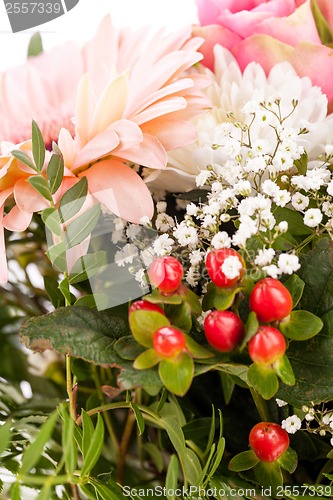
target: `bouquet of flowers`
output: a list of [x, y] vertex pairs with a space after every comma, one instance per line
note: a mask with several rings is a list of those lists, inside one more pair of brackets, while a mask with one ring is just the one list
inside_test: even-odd
[[333, 496], [333, 127], [333, 12], [330, 0], [196, 0], [201, 26], [190, 26], [172, 34], [115, 28], [106, 17], [94, 37], [81, 48], [69, 43], [44, 54], [39, 34], [32, 36], [27, 64], [0, 74], [1, 108], [0, 207], [1, 348], [4, 361], [0, 369], [0, 459], [4, 498], [68, 499], [179, 498], [329, 498]]

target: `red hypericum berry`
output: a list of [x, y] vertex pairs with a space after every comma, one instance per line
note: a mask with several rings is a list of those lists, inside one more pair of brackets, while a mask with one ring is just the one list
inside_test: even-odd
[[244, 326], [242, 320], [234, 313], [230, 311], [212, 311], [206, 318], [204, 322], [204, 331], [208, 342], [215, 350], [222, 352], [229, 352], [236, 348], [243, 338], [244, 332]]
[[144, 310], [157, 312], [161, 314], [166, 315], [165, 314], [162, 308], [156, 304], [153, 303], [145, 300], [139, 300], [135, 302], [130, 305], [128, 314], [131, 315], [132, 312], [139, 310]]
[[281, 320], [291, 313], [293, 305], [292, 297], [289, 291], [280, 281], [273, 278], [265, 278], [259, 281], [254, 287], [250, 295], [249, 301], [250, 309], [256, 313], [259, 321], [267, 323]]
[[[220, 249], [215, 249], [208, 252], [206, 259], [206, 265], [208, 273], [213, 283], [220, 287], [225, 288], [231, 287], [237, 283], [243, 276], [245, 271], [245, 263], [242, 257], [238, 252], [233, 249], [227, 248]], [[236, 274], [232, 277], [228, 276], [224, 273], [222, 268], [227, 258], [232, 257], [238, 259], [239, 265], [236, 260]]]
[[186, 340], [184, 335], [182, 331], [170, 326], [164, 326], [155, 331], [153, 338], [153, 346], [156, 353], [163, 357], [169, 358], [174, 356], [184, 349], [186, 346]]
[[257, 333], [249, 340], [248, 347], [249, 354], [254, 363], [261, 364], [271, 364], [282, 357], [286, 350], [287, 346], [285, 338], [279, 330], [273, 327], [263, 325], [258, 328]]
[[149, 270], [149, 278], [152, 285], [157, 287], [161, 293], [169, 294], [176, 291], [180, 285], [183, 277], [183, 267], [181, 263], [175, 258], [171, 256], [163, 256], [155, 259], [152, 264]]
[[288, 449], [290, 441], [288, 434], [281, 426], [275, 423], [264, 422], [260, 422], [253, 427], [249, 436], [249, 443], [257, 457], [264, 462], [272, 462], [276, 460]]

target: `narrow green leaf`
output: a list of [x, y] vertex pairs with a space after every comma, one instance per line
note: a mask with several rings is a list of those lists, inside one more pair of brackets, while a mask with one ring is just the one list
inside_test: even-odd
[[235, 383], [234, 381], [228, 374], [224, 373], [220, 373], [220, 377], [225, 403], [228, 405], [230, 402], [233, 393], [235, 388]]
[[106, 251], [98, 251], [92, 254], [87, 254], [79, 258], [76, 262], [72, 268], [69, 278], [70, 283], [73, 284], [78, 283], [90, 278], [95, 274], [101, 271], [101, 269], [105, 266], [106, 262]]
[[85, 458], [88, 452], [93, 437], [94, 431], [94, 426], [90, 417], [83, 408], [81, 412], [82, 422], [82, 453], [84, 458]]
[[180, 352], [175, 358], [162, 360], [159, 366], [159, 375], [164, 386], [171, 392], [179, 396], [185, 395], [191, 385], [194, 373], [194, 365], [192, 357], [184, 352]]
[[168, 493], [174, 492], [177, 488], [178, 482], [179, 468], [179, 464], [178, 459], [176, 455], [172, 455], [168, 466], [166, 477], [165, 488], [166, 486], [166, 496], [168, 500], [172, 500], [176, 499], [175, 494], [170, 494]]
[[47, 182], [44, 177], [40, 175], [35, 175], [37, 176], [32, 176], [27, 180], [30, 185], [43, 196], [46, 200], [51, 201], [52, 201], [52, 196], [49, 190], [49, 188]]
[[160, 362], [161, 360], [160, 356], [157, 354], [153, 348], [150, 348], [141, 353], [135, 360], [133, 364], [133, 367], [138, 370], [141, 370], [150, 368], [154, 366]]
[[273, 498], [275, 496], [277, 488], [281, 487], [283, 484], [283, 479], [281, 469], [279, 465], [276, 461], [274, 462], [263, 462], [259, 461], [259, 462], [254, 468], [254, 472], [257, 479], [260, 485], [265, 488], [271, 488]]
[[45, 486], [42, 489], [36, 498], [36, 500], [49, 500], [51, 497], [52, 484], [46, 482]]
[[124, 495], [119, 485], [111, 479], [108, 480], [108, 485], [104, 484], [93, 478], [89, 478], [89, 482], [94, 488], [99, 497], [96, 498], [103, 500], [124, 500]]
[[289, 447], [277, 460], [277, 461], [282, 468], [286, 470], [291, 474], [296, 470], [298, 462], [298, 456], [296, 451]]
[[274, 371], [281, 381], [287, 385], [292, 386], [295, 384], [295, 376], [292, 367], [288, 358], [285, 354], [278, 360], [273, 364], [273, 367]]
[[97, 424], [95, 429], [91, 440], [90, 445], [84, 458], [84, 461], [81, 472], [81, 476], [88, 475], [98, 460], [99, 459], [104, 442], [104, 427], [103, 420], [100, 414], [98, 414], [97, 419]]
[[202, 468], [198, 457], [195, 452], [191, 449], [186, 447], [185, 475], [185, 476], [190, 484], [195, 485], [197, 481], [198, 477], [200, 477], [202, 473]]
[[247, 320], [245, 324], [245, 335], [240, 347], [240, 350], [243, 350], [246, 346], [249, 341], [256, 333], [259, 327], [259, 323], [255, 311], [254, 313], [253, 311], [249, 313]]
[[22, 500], [21, 492], [20, 489], [20, 485], [18, 481], [14, 482], [10, 488], [10, 499], [13, 500]]
[[59, 284], [59, 289], [63, 296], [64, 296], [66, 305], [71, 304], [71, 293], [69, 287], [69, 283], [67, 278], [64, 278]]
[[210, 450], [212, 446], [214, 441], [216, 425], [215, 422], [215, 408], [213, 404], [212, 407], [212, 412], [211, 423], [208, 438], [206, 448], [204, 452], [204, 455], [208, 455]]
[[155, 466], [157, 471], [160, 473], [162, 472], [164, 468], [164, 464], [163, 459], [161, 452], [155, 444], [151, 442], [148, 442], [143, 444], [143, 449], [149, 456], [153, 462]]
[[64, 161], [62, 157], [58, 155], [53, 154], [48, 164], [47, 171], [47, 175], [49, 187], [51, 194], [55, 194], [59, 188], [62, 182], [64, 174]]
[[145, 347], [149, 348], [153, 346], [153, 335], [156, 330], [164, 326], [169, 326], [169, 321], [166, 316], [158, 312], [153, 311], [141, 310], [137, 310], [132, 312], [129, 318], [129, 322], [132, 333], [135, 339], [141, 344]]
[[11, 153], [13, 156], [21, 162], [33, 169], [33, 170], [37, 172], [38, 171], [35, 165], [31, 159], [28, 155], [28, 154], [23, 151], [19, 150], [13, 150]]
[[78, 213], [82, 207], [86, 198], [88, 191], [88, 183], [86, 177], [82, 177], [77, 183], [65, 192], [60, 201], [60, 209], [59, 207], [61, 221], [62, 223], [67, 221]]
[[301, 341], [307, 340], [315, 336], [322, 330], [323, 326], [323, 321], [312, 313], [308, 311], [296, 310], [291, 313], [289, 317], [281, 321], [279, 327], [281, 331], [286, 337], [291, 339]]
[[51, 207], [44, 209], [41, 214], [42, 220], [46, 226], [51, 232], [52, 233], [57, 236], [61, 236], [61, 229], [59, 213], [57, 209], [52, 207]]
[[134, 413], [139, 431], [139, 435], [141, 435], [144, 433], [145, 427], [145, 422], [141, 412], [140, 413], [139, 407], [135, 404], [131, 402], [130, 405], [130, 406]]
[[222, 460], [225, 448], [225, 438], [221, 437], [220, 438], [217, 447], [216, 454], [214, 458], [214, 461], [211, 466], [207, 479], [210, 480], [215, 473], [218, 468], [219, 467]]
[[43, 52], [43, 45], [41, 36], [40, 32], [35, 32], [30, 39], [28, 47], [28, 57], [33, 57], [37, 56]]
[[58, 417], [57, 413], [52, 413], [45, 422], [40, 428], [36, 438], [33, 442], [28, 445], [23, 454], [22, 459], [22, 463], [20, 471], [20, 474], [23, 475], [27, 474], [35, 465], [39, 460], [45, 446], [49, 440], [51, 436], [56, 423]]
[[83, 241], [91, 234], [97, 223], [101, 212], [100, 205], [95, 205], [84, 213], [76, 218], [68, 225], [66, 235], [66, 245], [67, 249], [72, 248]]
[[0, 455], [6, 450], [10, 442], [11, 436], [11, 423], [7, 421], [4, 425], [0, 426]]
[[240, 453], [233, 457], [229, 463], [228, 468], [229, 470], [233, 471], [238, 472], [251, 469], [252, 468], [257, 464], [259, 463], [259, 460], [252, 449]]
[[253, 364], [249, 368], [247, 374], [249, 385], [253, 387], [263, 398], [268, 400], [274, 396], [278, 390], [279, 385], [277, 377], [273, 370], [270, 366]]
[[41, 171], [44, 164], [45, 158], [45, 146], [42, 134], [36, 122], [33, 119], [32, 124], [32, 151], [34, 160], [38, 171]]
[[59, 411], [60, 415], [63, 421], [62, 432], [62, 445], [65, 461], [65, 467], [68, 474], [72, 474], [76, 470], [77, 466], [77, 458], [78, 460], [76, 441], [75, 442], [74, 429], [75, 425], [74, 421], [70, 416], [67, 409], [67, 406], [61, 405]]

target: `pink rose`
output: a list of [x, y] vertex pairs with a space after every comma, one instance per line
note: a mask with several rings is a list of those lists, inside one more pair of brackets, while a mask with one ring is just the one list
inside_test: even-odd
[[201, 50], [205, 57], [204, 62], [209, 68], [213, 70], [213, 47], [217, 44], [223, 45], [231, 51], [236, 58], [242, 70], [252, 61], [259, 62], [267, 74], [274, 64], [284, 61], [290, 62], [300, 76], [308, 76], [314, 85], [320, 86], [333, 106], [333, 51], [331, 47], [323, 44], [330, 44], [333, 40], [333, 0], [196, 0], [198, 7], [198, 13], [200, 21], [203, 27], [194, 27], [195, 34], [203, 36], [206, 40]]

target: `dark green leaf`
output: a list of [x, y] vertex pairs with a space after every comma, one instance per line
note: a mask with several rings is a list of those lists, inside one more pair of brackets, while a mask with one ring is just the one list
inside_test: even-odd
[[88, 475], [96, 463], [100, 456], [101, 452], [104, 442], [104, 428], [103, 419], [99, 413], [97, 416], [97, 424], [91, 439], [89, 446], [85, 455], [83, 465], [81, 471], [82, 476]]
[[40, 55], [43, 51], [43, 45], [41, 36], [40, 32], [35, 32], [31, 37], [29, 42], [28, 49], [28, 57], [34, 57]]
[[139, 343], [148, 348], [153, 346], [153, 335], [157, 329], [170, 324], [167, 318], [162, 314], [158, 312], [153, 311], [141, 310], [137, 310], [132, 312], [129, 319], [130, 328], [134, 337]]
[[76, 218], [68, 225], [66, 235], [66, 248], [69, 249], [82, 242], [91, 234], [97, 223], [101, 212], [100, 205], [97, 204]]
[[47, 171], [47, 176], [50, 190], [51, 194], [55, 194], [59, 188], [62, 182], [64, 174], [64, 161], [62, 157], [56, 154], [53, 154], [48, 164]]
[[178, 199], [193, 201], [198, 201], [203, 202], [206, 200], [209, 193], [209, 190], [205, 189], [196, 189], [180, 194], [174, 196]]
[[153, 348], [149, 348], [140, 354], [135, 360], [133, 364], [133, 367], [138, 370], [141, 370], [151, 368], [157, 364], [161, 361], [161, 357], [157, 354]]
[[296, 451], [289, 447], [277, 460], [278, 464], [284, 469], [288, 471], [291, 474], [295, 471], [298, 463], [298, 456], [296, 452]]
[[190, 308], [190, 312], [195, 315], [200, 315], [202, 312], [202, 308], [200, 303], [199, 298], [196, 294], [184, 285], [181, 285], [178, 290], [177, 293], [181, 298], [183, 302], [185, 302]]
[[246, 346], [249, 341], [256, 333], [259, 327], [259, 323], [256, 315], [253, 311], [249, 313], [247, 320], [245, 324], [245, 335], [240, 347], [240, 350], [243, 350]]
[[274, 216], [277, 223], [284, 221], [288, 221], [288, 229], [290, 233], [294, 236], [306, 236], [312, 234], [312, 229], [305, 225], [303, 221], [303, 216], [298, 212], [294, 210], [284, 207], [278, 207], [274, 212]]
[[305, 283], [298, 275], [294, 274], [291, 276], [283, 283], [289, 291], [292, 297], [293, 303], [293, 308], [295, 308], [298, 304], [302, 296], [304, 289]]
[[183, 396], [187, 392], [191, 385], [194, 373], [194, 366], [193, 359], [186, 353], [179, 353], [175, 358], [162, 360], [159, 366], [159, 375], [165, 387], [171, 392], [179, 396]]
[[79, 212], [82, 207], [87, 195], [88, 191], [88, 183], [86, 177], [82, 177], [77, 183], [65, 192], [60, 201], [60, 207], [59, 209], [61, 217], [61, 223], [65, 222], [74, 216]]
[[144, 433], [145, 427], [145, 422], [143, 417], [138, 406], [135, 404], [131, 402], [130, 405], [130, 406], [134, 413], [139, 431], [139, 435], [141, 435]]
[[23, 151], [19, 150], [13, 150], [11, 153], [14, 157], [31, 168], [35, 171], [37, 172], [38, 171], [35, 165], [31, 159], [28, 155], [28, 154]]
[[262, 462], [260, 461], [254, 468], [255, 475], [260, 485], [265, 488], [270, 488], [273, 496], [275, 496], [277, 489], [283, 485], [283, 479], [281, 470], [279, 465], [276, 461], [274, 462]]
[[234, 380], [227, 374], [223, 373], [220, 373], [220, 376], [223, 393], [224, 399], [227, 406], [229, 404], [236, 385]]
[[294, 375], [292, 367], [287, 356], [285, 355], [278, 360], [273, 364], [273, 368], [276, 374], [280, 379], [283, 383], [291, 386], [295, 384], [295, 375]]
[[233, 471], [238, 472], [251, 469], [252, 468], [257, 464], [258, 464], [259, 460], [252, 449], [240, 453], [233, 457], [229, 463], [228, 468]]
[[99, 310], [106, 310], [109, 303], [109, 299], [106, 294], [100, 293], [101, 294], [97, 293], [94, 294], [90, 294], [79, 298], [74, 304], [76, 306], [94, 308], [98, 307]]
[[322, 329], [323, 323], [321, 319], [310, 312], [301, 310], [296, 310], [291, 313], [289, 317], [281, 321], [279, 327], [281, 331], [286, 337], [291, 339], [300, 341], [307, 340], [313, 337], [319, 333]]
[[28, 183], [42, 195], [46, 200], [51, 201], [52, 201], [52, 198], [47, 182], [43, 176], [39, 175], [35, 175], [28, 178]]
[[188, 304], [184, 302], [178, 305], [167, 306], [165, 310], [168, 317], [172, 325], [177, 327], [183, 331], [189, 333], [192, 328], [192, 319], [191, 308]]
[[121, 358], [132, 361], [144, 351], [144, 348], [134, 339], [132, 335], [123, 337], [116, 341], [114, 345], [114, 349]]
[[306, 151], [301, 155], [301, 156], [299, 159], [294, 161], [294, 164], [297, 169], [298, 173], [298, 175], [305, 175], [307, 171], [308, 163], [308, 155]]
[[249, 367], [247, 376], [249, 384], [264, 398], [268, 400], [273, 397], [276, 393], [278, 389], [279, 385], [277, 377], [273, 370], [270, 366], [253, 364]]
[[44, 164], [45, 158], [45, 146], [42, 134], [36, 122], [33, 119], [32, 124], [32, 151], [34, 160], [38, 171], [41, 171]]
[[90, 278], [94, 275], [102, 270], [106, 263], [106, 251], [98, 251], [92, 254], [87, 254], [79, 258], [71, 269], [71, 273], [69, 277], [69, 282], [72, 284], [78, 283]]

